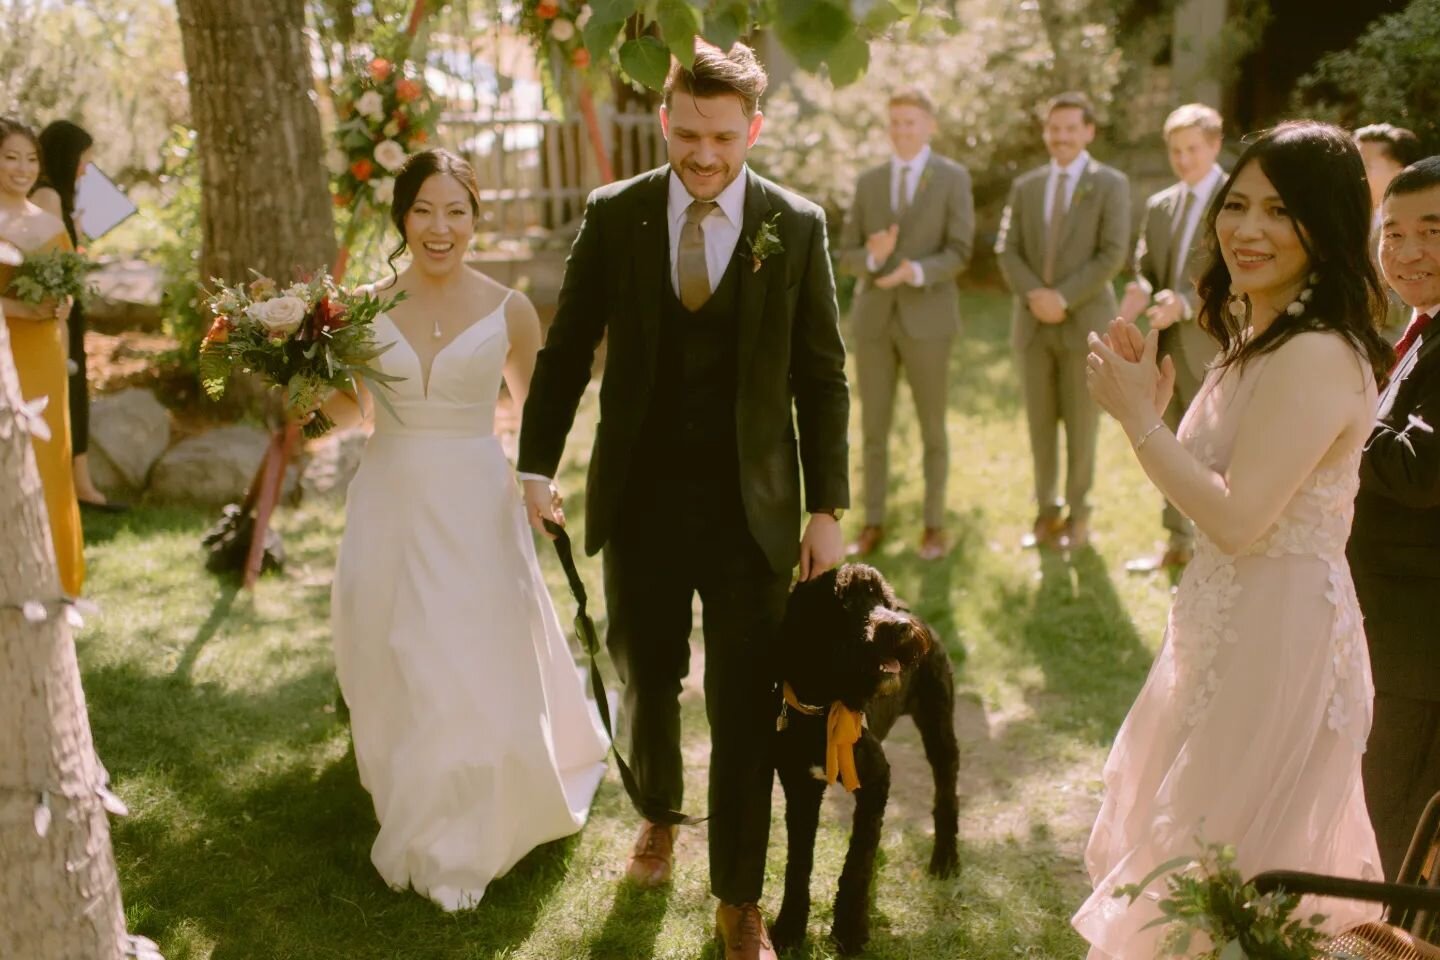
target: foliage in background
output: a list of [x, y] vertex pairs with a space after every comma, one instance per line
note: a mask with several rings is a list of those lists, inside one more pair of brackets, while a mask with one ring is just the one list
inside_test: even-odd
[[178, 26], [173, 5], [149, 0], [90, 0], [80, 3], [45, 0], [0, 0], [0, 113], [14, 113], [39, 128], [60, 117], [79, 123], [95, 137], [95, 161], [123, 186], [151, 180], [163, 165], [163, 151], [172, 125], [188, 117], [188, 101]]
[[1326, 918], [1320, 913], [1303, 919], [1294, 917], [1302, 897], [1280, 891], [1260, 895], [1254, 885], [1246, 882], [1234, 865], [1236, 852], [1232, 845], [1204, 844], [1199, 856], [1177, 858], [1160, 865], [1138, 883], [1117, 888], [1114, 896], [1128, 899], [1132, 905], [1154, 881], [1167, 874], [1165, 895], [1156, 905], [1161, 915], [1143, 929], [1168, 925], [1161, 947], [1162, 956], [1192, 957], [1196, 960], [1312, 960], [1330, 956], [1323, 946], [1328, 937], [1317, 928]]
[[1440, 61], [1435, 54], [1440, 48], [1440, 0], [1414, 0], [1403, 11], [1380, 18], [1370, 26], [1350, 48], [1324, 55], [1313, 70], [1299, 81], [1296, 100], [1310, 113], [1322, 112], [1348, 128], [1383, 121], [1414, 130], [1429, 152], [1440, 150]]
[[1038, 3], [1014, 4], [1000, 0], [958, 0], [956, 18], [965, 28], [959, 33], [911, 28], [898, 36], [871, 44], [871, 72], [883, 81], [838, 89], [819, 76], [799, 73], [764, 104], [766, 124], [753, 155], [756, 167], [823, 205], [836, 225], [850, 204], [858, 174], [889, 156], [886, 97], [892, 89], [915, 83], [928, 90], [939, 112], [934, 149], [965, 164], [972, 174], [977, 205], [982, 211], [977, 249], [994, 223], [1012, 177], [1044, 157], [1036, 108], [1071, 80], [1095, 100], [1103, 126], [1113, 105], [1122, 61], [1112, 25], [1104, 18], [1081, 16], [1091, 0], [1051, 0], [1068, 16], [1048, 26]]

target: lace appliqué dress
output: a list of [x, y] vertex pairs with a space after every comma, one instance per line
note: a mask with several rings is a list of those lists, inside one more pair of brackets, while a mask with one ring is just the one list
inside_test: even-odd
[[[1198, 851], [1199, 840], [1234, 844], [1242, 876], [1272, 869], [1304, 870], [1371, 880], [1382, 879], [1376, 843], [1364, 802], [1360, 764], [1371, 722], [1372, 685], [1362, 622], [1345, 554], [1358, 487], [1359, 443], [1308, 477], [1268, 532], [1237, 557], [1224, 554], [1198, 530], [1196, 552], [1179, 585], [1162, 649], [1119, 732], [1104, 769], [1105, 797], [1084, 858], [1095, 890], [1071, 921], [1092, 946], [1090, 960], [1154, 958], [1163, 929], [1140, 930], [1156, 916], [1163, 880], [1132, 906], [1112, 894], [1117, 886], [1138, 882], [1165, 860]], [[1239, 375], [1213, 373], [1180, 429], [1180, 442], [1213, 469], [1224, 470], [1255, 379], [1268, 358], [1260, 358]], [[1306, 905], [1331, 916], [1325, 928], [1337, 930], [1379, 914], [1373, 906], [1323, 899]]]
[[579, 831], [604, 770], [607, 742], [592, 702], [588, 701], [541, 575], [512, 469], [492, 428], [507, 344], [504, 304], [440, 349], [426, 385], [416, 355], [386, 314], [376, 318], [377, 339], [395, 343], [379, 360], [384, 372], [402, 377], [390, 399], [399, 419], [377, 403], [375, 428], [347, 494], [346, 521], [332, 594], [333, 641], [338, 679], [350, 710], [358, 774], [373, 800], [380, 828], [370, 856], [391, 888], [411, 887], [449, 911], [474, 906], [490, 884], [537, 845]]

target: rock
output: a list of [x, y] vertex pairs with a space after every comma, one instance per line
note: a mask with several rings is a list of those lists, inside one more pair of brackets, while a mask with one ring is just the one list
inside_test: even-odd
[[309, 457], [300, 481], [303, 492], [308, 495], [343, 497], [359, 465], [361, 454], [368, 438], [364, 429], [358, 427], [344, 430], [336, 430], [309, 445]]
[[[243, 498], [268, 446], [269, 436], [266, 431], [254, 426], [233, 425], [215, 429], [184, 440], [167, 451], [156, 465], [151, 476], [150, 490], [153, 495], [164, 500], [196, 502], [207, 504], [222, 504]], [[298, 468], [292, 462], [286, 476], [281, 498], [292, 494], [298, 479]]]
[[97, 397], [91, 403], [89, 453], [90, 472], [98, 487], [106, 493], [133, 492], [144, 490], [151, 470], [170, 444], [170, 415], [148, 390], [133, 388]]

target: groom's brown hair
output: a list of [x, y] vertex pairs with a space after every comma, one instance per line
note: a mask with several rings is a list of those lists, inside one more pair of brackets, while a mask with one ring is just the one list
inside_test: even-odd
[[668, 109], [676, 92], [689, 93], [692, 97], [703, 98], [732, 95], [740, 98], [744, 114], [749, 118], [757, 111], [760, 98], [768, 84], [768, 75], [750, 47], [738, 42], [725, 52], [697, 37], [693, 67], [688, 70], [674, 57], [664, 86], [664, 104]]

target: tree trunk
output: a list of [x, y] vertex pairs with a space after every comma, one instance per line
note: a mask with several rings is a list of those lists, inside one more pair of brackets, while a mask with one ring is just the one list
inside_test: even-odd
[[[98, 793], [103, 774], [94, 749], [70, 628], [56, 603], [60, 585], [30, 438], [17, 414], [22, 402], [7, 329], [0, 318], [0, 957], [119, 960], [128, 944], [106, 813]], [[38, 621], [24, 615], [21, 605], [30, 600], [45, 602], [49, 617]], [[40, 817], [50, 818], [42, 836]]]
[[329, 267], [337, 250], [319, 117], [315, 101], [303, 0], [177, 0], [201, 170], [203, 238], [199, 272], [203, 282], [215, 277], [242, 283], [253, 269], [284, 283]]

